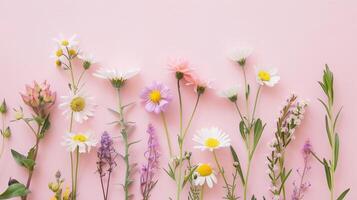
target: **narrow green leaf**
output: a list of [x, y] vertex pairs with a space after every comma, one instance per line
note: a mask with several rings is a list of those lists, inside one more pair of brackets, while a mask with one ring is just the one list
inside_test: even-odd
[[343, 200], [344, 198], [350, 190], [350, 188], [347, 189], [342, 193], [341, 194], [337, 199], [338, 200]]
[[233, 147], [231, 145], [230, 148], [233, 160], [238, 163], [238, 166], [236, 166], [238, 173], [241, 179], [242, 184], [245, 185], [245, 181], [242, 169], [241, 170], [241, 165], [237, 154]]
[[0, 193], [0, 200], [11, 199], [9, 198], [19, 197], [27, 195], [30, 192], [27, 188], [26, 190], [26, 186], [20, 183], [16, 183], [9, 186], [8, 187], [1, 195]]
[[331, 191], [332, 184], [331, 183], [331, 177], [330, 168], [327, 161], [325, 160], [327, 159], [323, 159], [324, 166], [326, 178], [327, 180], [328, 187]]
[[[281, 185], [279, 189], [279, 194], [280, 194], [286, 181], [290, 175], [292, 171], [291, 168], [288, 173], [285, 175], [284, 176], [283, 181], [282, 179]], [[285, 169], [284, 170], [285, 172]]]
[[339, 137], [337, 133], [335, 135], [335, 142], [334, 157], [334, 171], [336, 171], [338, 161], [339, 157]]
[[325, 117], [325, 125], [326, 131], [328, 138], [330, 146], [332, 147], [332, 142], [331, 133], [328, 122], [328, 118], [326, 114]]
[[30, 159], [23, 155], [12, 149], [11, 151], [12, 155], [16, 162], [17, 163], [21, 166], [22, 166], [28, 169], [28, 170], [32, 170], [35, 164], [35, 161], [31, 159]]
[[267, 124], [262, 125], [262, 123], [261, 119], [257, 119], [254, 125], [254, 134], [253, 149], [250, 156], [252, 157], [253, 153], [254, 153], [258, 143], [262, 135], [264, 129], [266, 125]]
[[336, 116], [334, 121], [333, 128], [335, 130], [337, 122], [343, 107], [341, 107]]
[[240, 121], [239, 128], [241, 136], [244, 141], [246, 140], [246, 133], [245, 135], [246, 130], [245, 132], [246, 129], [244, 121], [242, 121], [244, 120]]
[[42, 124], [41, 129], [38, 136], [39, 138], [43, 138], [45, 135], [45, 134], [49, 129], [51, 124], [49, 118], [50, 118], [50, 114], [48, 114]]
[[192, 176], [194, 172], [197, 168], [199, 166], [197, 166], [193, 167], [192, 169], [190, 169], [189, 173], [184, 179], [183, 183], [182, 184], [182, 188], [184, 188], [184, 187], [189, 180]]

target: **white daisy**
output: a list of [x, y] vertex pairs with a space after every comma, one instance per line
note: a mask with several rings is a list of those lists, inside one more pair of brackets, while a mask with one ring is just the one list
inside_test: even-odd
[[85, 153], [90, 151], [91, 147], [95, 147], [97, 142], [94, 138], [93, 136], [94, 135], [89, 132], [84, 133], [78, 132], [80, 133], [67, 133], [65, 137], [64, 136], [65, 141], [61, 144], [67, 147], [66, 148], [66, 149], [71, 152], [75, 151], [78, 146], [78, 148], [80, 153]]
[[202, 151], [207, 149], [211, 151], [218, 149], [222, 147], [226, 147], [230, 146], [230, 139], [228, 135], [218, 128], [214, 127], [213, 127], [209, 129], [208, 128], [204, 128], [198, 131], [197, 130], [197, 135], [194, 135], [193, 140], [194, 141], [198, 143], [199, 145], [194, 146], [194, 148], [201, 149]]
[[63, 99], [63, 103], [60, 104], [59, 107], [64, 109], [63, 114], [67, 116], [67, 118], [71, 117], [71, 116], [73, 112], [73, 117], [75, 121], [81, 123], [86, 120], [87, 120], [94, 115], [94, 113], [95, 103], [93, 102], [94, 98], [82, 92], [80, 92], [76, 94], [71, 94], [67, 96], [62, 96], [61, 99]]
[[238, 63], [239, 65], [244, 66], [247, 58], [252, 54], [253, 50], [254, 49], [247, 47], [243, 47], [245, 48], [237, 48], [232, 50], [229, 54], [229, 58], [233, 61]]
[[95, 64], [96, 62], [93, 55], [91, 54], [86, 54], [82, 53], [78, 55], [78, 58], [83, 61], [83, 64], [82, 64], [84, 68], [85, 69], [87, 70], [88, 69], [92, 66], [91, 65]]
[[57, 47], [66, 48], [72, 48], [77, 46], [79, 42], [77, 40], [77, 35], [75, 34], [73, 35], [69, 38], [64, 37], [63, 34], [59, 34], [59, 36], [58, 37], [53, 39], [56, 43], [59, 46]]
[[217, 183], [217, 179], [214, 171], [210, 165], [205, 163], [200, 163], [196, 169], [193, 175], [194, 183], [197, 186], [201, 186], [206, 182], [209, 188], [211, 188], [213, 187], [213, 183]]
[[269, 69], [263, 68], [257, 68], [256, 66], [256, 78], [258, 83], [262, 85], [266, 85], [270, 87], [272, 87], [279, 82], [280, 78], [281, 77], [277, 75], [278, 71], [276, 68]]
[[116, 69], [111, 69], [99, 68], [94, 74], [93, 72], [93, 76], [100, 78], [109, 80], [112, 84], [114, 87], [119, 88], [125, 83], [125, 81], [135, 76], [136, 75], [140, 72], [140, 69], [138, 68], [132, 69], [125, 71], [120, 71]]
[[240, 88], [239, 84], [238, 86], [234, 86], [225, 90], [222, 91], [218, 94], [220, 97], [227, 98], [231, 101], [234, 102], [237, 100], [238, 93], [240, 89]]

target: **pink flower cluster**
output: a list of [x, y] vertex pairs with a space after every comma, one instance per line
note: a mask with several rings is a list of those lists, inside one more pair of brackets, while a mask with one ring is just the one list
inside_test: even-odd
[[26, 91], [23, 95], [22, 93], [21, 96], [25, 104], [32, 108], [35, 113], [40, 116], [44, 116], [46, 114], [46, 110], [50, 108], [54, 103], [56, 99], [56, 92], [51, 91], [50, 89], [50, 85], [45, 81], [39, 85], [35, 80], [33, 86], [26, 85]]

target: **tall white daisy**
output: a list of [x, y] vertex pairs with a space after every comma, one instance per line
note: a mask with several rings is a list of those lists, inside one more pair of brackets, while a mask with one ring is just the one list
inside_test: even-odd
[[208, 150], [212, 151], [223, 147], [229, 147], [230, 145], [230, 140], [229, 136], [220, 129], [216, 127], [211, 127], [213, 128], [204, 128], [200, 130], [198, 130], [196, 135], [194, 135], [193, 140], [194, 141], [198, 143], [199, 144], [193, 147], [195, 148], [203, 150], [202, 151], [207, 149]]
[[91, 65], [95, 64], [96, 62], [96, 60], [95, 60], [93, 55], [91, 54], [86, 54], [82, 53], [78, 55], [78, 58], [83, 61], [83, 65], [84, 69], [89, 69]]
[[206, 182], [208, 187], [211, 188], [213, 187], [213, 183], [217, 183], [217, 179], [215, 175], [215, 173], [211, 166], [211, 165], [204, 163], [200, 163], [196, 169], [193, 175], [194, 183], [197, 186], [201, 186]]
[[94, 98], [88, 95], [83, 92], [80, 92], [76, 94], [71, 94], [67, 96], [63, 96], [60, 98], [64, 101], [58, 106], [63, 109], [64, 109], [63, 114], [67, 116], [67, 118], [70, 118], [73, 112], [73, 118], [76, 122], [81, 123], [86, 120], [87, 120], [94, 115], [94, 113], [95, 103], [93, 102]]
[[266, 85], [270, 87], [272, 87], [279, 82], [280, 78], [281, 77], [277, 75], [278, 71], [276, 68], [272, 68], [270, 69], [261, 67], [257, 67], [255, 68], [256, 72], [256, 78], [258, 83], [262, 85]]
[[244, 66], [246, 62], [246, 59], [252, 54], [253, 50], [252, 48], [248, 47], [243, 47], [241, 48], [237, 48], [232, 50], [229, 54], [229, 58], [233, 61], [238, 63], [239, 65]]
[[93, 134], [89, 132], [82, 133], [80, 132], [78, 133], [67, 133], [64, 138], [64, 143], [63, 141], [62, 145], [66, 146], [66, 149], [71, 152], [75, 151], [78, 146], [79, 152], [80, 153], [85, 153], [90, 151], [91, 147], [95, 147], [97, 142], [93, 136]]
[[233, 102], [235, 102], [237, 100], [239, 89], [240, 91], [240, 86], [238, 85], [236, 86], [234, 86], [225, 90], [219, 92], [218, 95], [221, 97], [226, 98]]
[[127, 80], [133, 77], [139, 73], [140, 71], [140, 69], [138, 68], [132, 69], [125, 71], [121, 71], [117, 69], [111, 69], [99, 68], [94, 74], [93, 72], [93, 76], [100, 78], [109, 80], [115, 88], [119, 88], [122, 87], [126, 80]]

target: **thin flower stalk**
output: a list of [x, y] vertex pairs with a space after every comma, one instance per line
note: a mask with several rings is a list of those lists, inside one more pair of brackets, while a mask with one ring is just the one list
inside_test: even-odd
[[295, 137], [294, 131], [300, 126], [301, 122], [304, 117], [305, 109], [308, 104], [304, 101], [298, 101], [297, 96], [293, 94], [287, 99], [285, 104], [280, 112], [279, 116], [277, 120], [277, 125], [273, 140], [271, 141], [269, 145], [271, 152], [267, 158], [268, 160], [267, 164], [268, 164], [269, 177], [271, 182], [271, 186], [270, 191], [275, 198], [279, 198], [279, 200], [281, 195], [283, 200], [286, 200], [286, 193], [285, 184], [292, 170], [287, 170], [285, 164], [285, 152], [288, 146]]
[[[329, 160], [325, 158], [321, 159], [315, 154], [317, 153], [312, 152], [312, 155], [323, 165], [325, 172], [327, 183], [330, 193], [330, 199], [333, 200], [335, 199], [335, 173], [337, 169], [339, 154], [340, 146], [340, 142], [339, 135], [336, 130], [337, 121], [341, 112], [342, 108], [335, 114], [335, 107], [334, 84], [334, 76], [332, 72], [327, 65], [323, 73], [323, 80], [318, 82], [326, 96], [327, 101], [323, 101], [322, 99], [318, 99], [326, 110], [325, 121], [326, 132], [328, 137], [329, 144], [331, 149], [331, 159]], [[347, 189], [339, 195], [337, 199], [339, 200], [343, 200], [349, 191], [351, 189]]]
[[[107, 200], [108, 199], [110, 183], [112, 173], [114, 169], [117, 165], [116, 160], [118, 154], [115, 149], [112, 137], [106, 132], [104, 132], [101, 137], [100, 146], [97, 151], [97, 159], [98, 157], [97, 166], [97, 171], [99, 175], [100, 179], [101, 187], [103, 195], [103, 200]], [[104, 181], [105, 176], [107, 178], [107, 182], [105, 186]]]
[[149, 134], [149, 137], [147, 145], [147, 149], [144, 155], [147, 161], [147, 163], [142, 166], [140, 173], [140, 186], [142, 198], [142, 200], [149, 200], [153, 189], [156, 185], [159, 179], [155, 179], [155, 175], [156, 173], [159, 168], [159, 159], [160, 155], [159, 150], [158, 151], [159, 146], [156, 135], [155, 128], [150, 124], [149, 124], [146, 132]]
[[294, 200], [302, 200], [304, 197], [304, 195], [311, 186], [311, 185], [307, 180], [306, 182], [306, 177], [308, 173], [311, 169], [310, 162], [309, 164], [312, 150], [312, 147], [309, 140], [307, 140], [304, 145], [302, 150], [303, 160], [304, 158], [303, 170], [298, 169], [297, 172], [299, 176], [300, 180], [298, 181], [298, 185], [294, 180], [293, 185], [294, 186], [293, 193], [291, 199]]
[[11, 137], [11, 130], [9, 126], [6, 126], [6, 121], [7, 107], [5, 99], [4, 99], [0, 106], [0, 112], [2, 124], [2, 128], [0, 130], [1, 135], [0, 158], [2, 157], [4, 151], [5, 145], [6, 138], [7, 139]]

